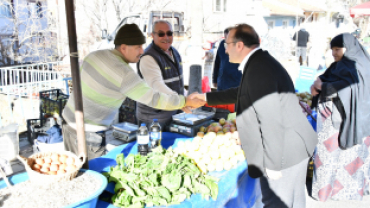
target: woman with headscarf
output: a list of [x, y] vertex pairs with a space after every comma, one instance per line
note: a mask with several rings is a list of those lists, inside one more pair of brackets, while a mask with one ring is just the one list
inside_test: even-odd
[[337, 35], [331, 42], [332, 55], [334, 56], [335, 62], [320, 76], [317, 79], [311, 87], [311, 94], [318, 97], [317, 111], [318, 109], [317, 128], [319, 141], [314, 154], [314, 171], [312, 191], [312, 197], [321, 201], [325, 201], [330, 198], [334, 200], [362, 200], [363, 195], [369, 194], [370, 156], [370, 56], [356, 38], [348, 33]]

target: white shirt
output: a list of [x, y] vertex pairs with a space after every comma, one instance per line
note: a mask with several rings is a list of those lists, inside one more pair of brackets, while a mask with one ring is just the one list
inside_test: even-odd
[[252, 55], [258, 50], [262, 48], [258, 47], [254, 49], [243, 59], [243, 60], [240, 64], [238, 68], [238, 70], [239, 70], [243, 73], [245, 66], [251, 56]]
[[[152, 56], [146, 55], [147, 56], [143, 56], [140, 60], [140, 70], [144, 80], [150, 87], [159, 91], [160, 92], [167, 94], [176, 94], [178, 93], [174, 91], [165, 84], [161, 71], [161, 70], [158, 64]], [[174, 61], [173, 56], [171, 51], [171, 56], [168, 56]]]

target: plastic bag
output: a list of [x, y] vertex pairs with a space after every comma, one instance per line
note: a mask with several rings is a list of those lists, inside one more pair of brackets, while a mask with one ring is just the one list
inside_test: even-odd
[[210, 92], [211, 92], [211, 89], [209, 85], [209, 80], [208, 76], [204, 76], [206, 77], [203, 77], [202, 82], [202, 91], [203, 93]]
[[15, 160], [17, 155], [19, 154], [19, 143], [18, 128], [18, 124], [13, 123], [4, 127], [0, 127], [0, 158], [3, 158], [9, 161]]

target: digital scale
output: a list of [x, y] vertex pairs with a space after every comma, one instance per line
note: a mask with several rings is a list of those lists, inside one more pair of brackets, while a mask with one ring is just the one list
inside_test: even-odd
[[190, 114], [182, 113], [173, 115], [173, 120], [171, 124], [170, 124], [168, 128], [170, 132], [173, 132], [185, 135], [191, 137], [197, 136], [195, 135], [198, 133], [201, 126], [207, 127], [211, 123], [215, 121], [211, 120], [214, 116], [216, 112], [212, 112], [204, 111], [200, 109], [197, 109]]
[[139, 128], [138, 125], [126, 122], [124, 122], [122, 123], [113, 124], [112, 126], [113, 130], [112, 132], [112, 136], [117, 139], [121, 140], [127, 143], [132, 141], [136, 139], [136, 135]]

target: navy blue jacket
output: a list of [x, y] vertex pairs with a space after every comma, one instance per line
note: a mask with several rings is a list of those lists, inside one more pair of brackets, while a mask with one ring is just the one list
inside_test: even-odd
[[225, 53], [225, 49], [224, 44], [225, 40], [222, 40], [218, 48], [213, 71], [212, 83], [217, 83], [217, 90], [219, 91], [224, 90], [235, 87], [238, 87], [241, 81], [242, 75], [241, 71], [238, 70], [239, 64], [231, 63], [229, 62], [229, 58], [228, 54]]

